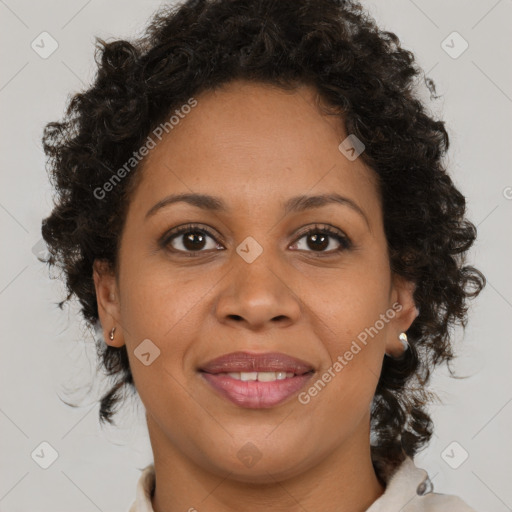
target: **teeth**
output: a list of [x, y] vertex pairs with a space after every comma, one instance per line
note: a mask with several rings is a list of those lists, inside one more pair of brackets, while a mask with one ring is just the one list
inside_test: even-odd
[[257, 380], [257, 376], [258, 376], [257, 372], [244, 372], [239, 374], [240, 376], [240, 380], [245, 381], [253, 381]]
[[230, 372], [223, 375], [227, 375], [234, 379], [244, 381], [254, 381], [269, 382], [277, 380], [283, 380], [287, 378], [291, 378], [294, 376], [294, 372], [287, 372], [279, 371], [277, 372]]
[[258, 381], [267, 382], [273, 381], [277, 380], [276, 372], [258, 372], [257, 376], [258, 380]]

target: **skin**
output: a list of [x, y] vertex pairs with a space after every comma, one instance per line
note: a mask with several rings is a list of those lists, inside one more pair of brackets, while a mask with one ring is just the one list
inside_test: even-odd
[[[265, 85], [238, 80], [197, 97], [198, 105], [149, 153], [130, 202], [121, 238], [117, 275], [99, 260], [94, 263], [94, 277], [100, 318], [108, 345], [119, 347], [126, 344], [136, 387], [144, 405], [155, 462], [156, 490], [152, 501], [155, 512], [177, 512], [193, 508], [212, 512], [244, 509], [254, 511], [364, 511], [384, 492], [372, 465], [370, 455], [370, 409], [385, 353], [397, 356], [404, 350], [398, 338], [412, 323], [417, 314], [412, 297], [414, 286], [391, 273], [383, 225], [382, 210], [374, 173], [359, 158], [350, 162], [337, 147], [348, 136], [339, 117], [322, 113], [316, 102], [316, 90], [305, 85], [292, 92]], [[233, 351], [282, 352], [309, 362], [317, 370], [311, 382], [318, 380], [350, 347], [353, 340], [399, 302], [401, 309], [308, 404], [300, 404], [296, 395], [271, 409], [247, 409], [229, 402], [207, 384], [196, 369], [211, 359]], [[222, 197], [231, 211], [213, 213], [183, 202], [168, 205], [145, 219], [147, 211], [169, 194], [190, 192], [209, 194]], [[281, 204], [292, 196], [325, 194], [335, 192], [354, 201], [365, 216], [346, 205], [334, 203], [285, 215]], [[207, 237], [192, 257], [177, 250], [192, 252], [181, 234], [165, 249], [157, 242], [170, 229], [191, 222], [210, 229], [218, 240]], [[322, 250], [301, 233], [316, 224], [332, 226], [350, 239], [353, 247], [337, 251], [342, 245], [331, 235]], [[133, 352], [147, 338], [160, 349], [160, 355], [146, 367]], [[264, 251], [250, 264], [235, 249], [250, 235]], [[261, 458], [249, 468], [238, 456], [252, 449]], [[115, 325], [114, 341], [107, 336]]]

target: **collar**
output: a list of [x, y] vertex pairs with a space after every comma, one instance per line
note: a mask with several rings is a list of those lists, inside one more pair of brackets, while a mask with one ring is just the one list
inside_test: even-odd
[[[392, 474], [387, 476], [385, 492], [365, 511], [368, 512], [430, 512], [476, 512], [465, 503], [457, 496], [435, 493], [433, 491], [433, 485], [425, 469], [418, 468], [409, 456], [402, 463]], [[154, 464], [150, 464], [144, 468], [137, 483], [135, 500], [128, 512], [154, 512], [151, 501], [155, 486], [155, 475]]]

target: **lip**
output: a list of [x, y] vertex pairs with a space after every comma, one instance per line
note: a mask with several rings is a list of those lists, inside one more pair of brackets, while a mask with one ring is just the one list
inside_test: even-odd
[[235, 352], [218, 357], [208, 362], [200, 367], [201, 371], [211, 374], [225, 373], [230, 372], [251, 372], [276, 371], [292, 372], [298, 375], [301, 375], [314, 370], [312, 365], [300, 359], [278, 352], [259, 353], [239, 352]]
[[[274, 353], [253, 354], [245, 352], [233, 352], [210, 361], [199, 369], [201, 377], [218, 393], [240, 407], [255, 409], [273, 407], [282, 403], [302, 389], [314, 374], [313, 366], [302, 360], [280, 353]], [[266, 372], [280, 372], [295, 373], [293, 377], [268, 382], [254, 381], [242, 381], [231, 377], [226, 373], [251, 372]]]

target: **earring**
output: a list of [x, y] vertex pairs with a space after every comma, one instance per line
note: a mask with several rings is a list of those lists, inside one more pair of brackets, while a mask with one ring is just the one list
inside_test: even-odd
[[109, 338], [112, 342], [114, 339], [114, 333], [116, 329], [116, 327], [113, 327], [111, 331], [110, 330]]
[[404, 350], [405, 351], [409, 349], [409, 345], [408, 338], [405, 332], [402, 332], [399, 336], [399, 338], [402, 343]]
[[407, 336], [405, 332], [402, 332], [398, 337], [403, 346], [404, 352], [399, 356], [398, 357], [385, 353], [385, 357], [386, 356], [392, 359], [401, 359], [403, 358], [405, 353], [410, 347]]

